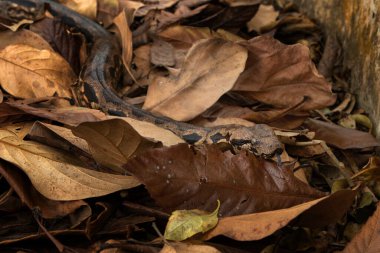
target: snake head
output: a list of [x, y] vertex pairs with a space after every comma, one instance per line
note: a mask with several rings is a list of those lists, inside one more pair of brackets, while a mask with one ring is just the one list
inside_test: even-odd
[[22, 22], [25, 23], [31, 23], [42, 18], [44, 15], [45, 10], [43, 1], [29, 0], [0, 0], [0, 23], [4, 25], [9, 26]]
[[262, 156], [266, 158], [270, 158], [278, 155], [283, 152], [283, 146], [275, 134], [272, 128], [267, 125], [263, 124], [256, 124], [255, 126], [249, 127], [239, 127], [230, 129], [230, 133], [229, 142], [234, 146], [244, 149], [251, 150], [255, 155]]

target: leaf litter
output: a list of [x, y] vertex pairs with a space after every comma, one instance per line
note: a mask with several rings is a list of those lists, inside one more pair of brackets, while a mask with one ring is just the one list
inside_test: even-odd
[[[61, 1], [61, 3], [99, 23], [113, 33], [122, 50], [118, 60], [124, 64], [122, 78], [113, 89], [122, 99], [157, 115], [211, 129], [227, 125], [253, 127], [257, 124], [268, 124], [282, 144], [284, 150], [271, 156], [260, 156], [233, 143], [189, 144], [169, 130], [140, 119], [108, 115], [91, 102], [86, 109], [74, 91], [91, 49], [91, 43], [75, 26], [71, 27], [62, 20], [49, 14], [33, 23], [28, 18], [12, 24], [0, 18], [0, 77], [2, 100], [0, 106], [0, 252], [7, 252], [251, 252], [378, 252], [380, 237], [379, 232], [380, 160], [378, 149], [380, 142], [371, 134], [372, 122], [356, 101], [355, 95], [348, 92], [343, 70], [339, 68], [338, 45], [331, 36], [327, 36], [315, 22], [297, 11], [295, 6], [285, 1], [235, 0], [167, 0], [149, 1], [107, 0], [91, 1]], [[273, 140], [258, 139], [253, 142], [271, 146]], [[45, 237], [52, 243], [42, 243]]]

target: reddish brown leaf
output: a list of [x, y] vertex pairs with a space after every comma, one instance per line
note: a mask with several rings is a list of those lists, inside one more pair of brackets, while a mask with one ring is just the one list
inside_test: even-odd
[[331, 91], [331, 86], [317, 71], [310, 58], [309, 51], [307, 47], [300, 44], [292, 45], [285, 45], [269, 36], [260, 36], [246, 42], [240, 42], [240, 44], [246, 46], [249, 52], [248, 58], [245, 70], [240, 76], [235, 85], [234, 90], [244, 92], [243, 94], [266, 104], [272, 105], [277, 108], [289, 108], [301, 102], [306, 98], [302, 105], [297, 108], [297, 111], [308, 111], [314, 109], [323, 108], [332, 104], [335, 102], [335, 97]]
[[380, 146], [380, 142], [369, 133], [357, 130], [342, 127], [338, 125], [317, 120], [309, 118], [305, 121], [304, 126], [310, 130], [315, 132], [315, 139], [324, 140], [326, 143], [341, 149], [356, 149]]
[[341, 253], [378, 253], [380, 249], [380, 204], [377, 204], [377, 209], [375, 212], [361, 229], [360, 231], [347, 246]]
[[215, 208], [215, 203], [219, 199], [221, 203], [220, 215], [226, 216], [287, 208], [323, 196], [324, 194], [308, 186], [295, 178], [292, 172], [285, 168], [279, 167], [274, 163], [244, 152], [234, 155], [228, 151], [223, 153], [215, 146], [201, 146], [194, 148], [190, 148], [185, 144], [180, 144], [172, 147], [151, 150], [129, 161], [125, 168], [143, 182], [152, 196], [158, 204], [171, 210], [176, 209], [199, 209], [211, 211]]

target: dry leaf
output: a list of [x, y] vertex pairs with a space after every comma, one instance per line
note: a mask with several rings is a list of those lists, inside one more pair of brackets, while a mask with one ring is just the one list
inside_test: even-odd
[[246, 46], [249, 52], [246, 67], [244, 71], [240, 76], [235, 85], [234, 90], [240, 91], [243, 95], [259, 101], [266, 104], [271, 105], [275, 108], [290, 108], [302, 103], [293, 110], [299, 112], [322, 108], [331, 105], [335, 102], [335, 97], [331, 90], [331, 85], [319, 74], [310, 58], [309, 49], [301, 44], [291, 45], [286, 45], [268, 36], [260, 36], [245, 42], [240, 42], [239, 44]]
[[108, 118], [114, 119], [117, 118], [123, 120], [133, 127], [141, 136], [145, 138], [154, 140], [156, 142], [161, 142], [165, 146], [170, 146], [175, 145], [181, 143], [185, 143], [185, 141], [170, 131], [148, 122], [136, 120], [136, 119], [124, 117], [117, 117], [109, 116]]
[[97, 14], [97, 20], [102, 22], [106, 28], [107, 27], [110, 26], [113, 22], [114, 18], [118, 15], [120, 11], [120, 7], [119, 0], [98, 0], [97, 3], [98, 3]]
[[53, 50], [47, 41], [46, 41], [39, 35], [29, 30], [28, 30], [23, 29], [15, 32], [9, 31], [4, 31], [0, 32], [0, 50], [1, 50], [10, 45], [17, 44], [25, 44], [37, 49], [44, 50], [42, 49], [53, 51]]
[[144, 138], [126, 122], [120, 119], [112, 119], [110, 120], [95, 122], [85, 122], [72, 129], [73, 133], [77, 136], [87, 141], [90, 148], [91, 153], [96, 161], [105, 166], [112, 169], [117, 172], [126, 173], [122, 166], [127, 163], [129, 158], [157, 145], [157, 143]]
[[236, 240], [245, 241], [259, 240], [268, 236], [287, 225], [292, 221], [296, 221], [298, 226], [323, 227], [340, 219], [349, 208], [356, 196], [356, 191], [346, 190], [341, 190], [329, 196], [318, 199], [294, 206], [289, 208], [272, 211], [228, 217], [220, 219], [218, 224], [215, 228], [205, 235], [203, 239], [207, 240], [219, 235], [223, 235]]
[[224, 2], [231, 6], [231, 7], [244, 6], [256, 5], [261, 3], [263, 1], [261, 0], [222, 0], [222, 2]]
[[97, 0], [60, 0], [61, 3], [67, 7], [89, 18], [94, 20], [96, 19], [97, 9]]
[[30, 141], [25, 141], [18, 139], [11, 131], [0, 130], [0, 158], [20, 167], [29, 177], [33, 185], [41, 194], [50, 199], [55, 200], [75, 200], [105, 195], [120, 190], [134, 187], [140, 184], [134, 177], [114, 175], [95, 171], [84, 168], [79, 160], [75, 157], [45, 145]]
[[84, 155], [90, 157], [91, 152], [86, 141], [74, 135], [71, 130], [67, 128], [45, 123], [37, 121], [30, 130], [28, 134], [28, 138], [50, 146], [58, 148], [74, 153], [78, 155]]
[[102, 112], [98, 110], [88, 108], [80, 107], [55, 108], [54, 109], [42, 108], [33, 107], [29, 105], [16, 102], [7, 102], [11, 107], [16, 108], [22, 111], [35, 116], [56, 121], [71, 126], [76, 126], [83, 122], [91, 122], [103, 120], [107, 119], [107, 116]]
[[208, 245], [194, 244], [185, 243], [181, 242], [172, 242], [169, 244], [170, 243], [165, 244], [164, 248], [159, 252], [162, 253], [210, 253], [220, 253], [222, 252], [213, 247]]
[[0, 165], [0, 174], [4, 176], [7, 181], [12, 187], [20, 198], [30, 209], [37, 208], [43, 218], [50, 219], [55, 218], [59, 218], [63, 217], [72, 213], [76, 210], [80, 208], [84, 208], [87, 215], [86, 219], [91, 213], [91, 209], [83, 200], [65, 201], [54, 201], [46, 198], [38, 192], [36, 190], [31, 184], [28, 178], [17, 168], [11, 165], [2, 162]]
[[11, 45], [0, 51], [0, 69], [3, 69], [0, 73], [0, 82], [2, 86], [7, 92], [16, 97], [26, 98], [45, 97], [56, 95], [64, 97], [71, 97], [70, 87], [77, 78], [68, 63], [60, 56], [58, 54], [48, 50], [41, 50], [22, 44], [17, 44], [15, 45]]
[[257, 31], [255, 32], [261, 33], [262, 29], [274, 23], [279, 15], [279, 11], [276, 11], [273, 6], [274, 5], [265, 5], [261, 4], [257, 12], [253, 18], [247, 23], [248, 31]]
[[165, 78], [157, 78], [155, 82], [150, 85], [145, 103], [143, 108], [159, 114], [172, 118], [179, 121], [187, 121], [197, 116], [211, 106], [225, 93], [232, 88], [239, 75], [244, 69], [247, 53], [245, 49], [236, 44], [218, 39], [210, 39], [197, 42], [189, 51], [178, 78], [173, 79]]
[[125, 168], [143, 182], [151, 195], [158, 204], [170, 210], [187, 209], [200, 209], [210, 211], [214, 210], [215, 203], [219, 198], [221, 202], [220, 215], [225, 216], [286, 208], [321, 197], [323, 193], [312, 188], [295, 178], [292, 171], [278, 166], [274, 163], [244, 152], [234, 155], [229, 151], [223, 152], [215, 146], [198, 146], [190, 149], [186, 143], [166, 148], [161, 148], [150, 150], [141, 155], [129, 160]]
[[372, 147], [380, 146], [380, 142], [369, 133], [357, 130], [342, 127], [338, 125], [309, 118], [304, 122], [304, 126], [315, 133], [315, 139], [324, 140], [326, 143], [341, 149], [356, 149]]
[[220, 206], [220, 200], [217, 201], [218, 204], [217, 208], [211, 213], [196, 209], [190, 210], [178, 210], [173, 212], [170, 217], [166, 226], [164, 237], [166, 240], [181, 241], [191, 237], [196, 234], [200, 233], [204, 233], [215, 227], [218, 222], [218, 213]]
[[129, 27], [133, 19], [133, 9], [124, 9], [113, 21], [119, 31], [121, 39], [122, 45], [122, 59], [123, 63], [127, 70], [129, 70], [132, 59], [133, 54], [132, 39], [132, 33]]
[[366, 223], [361, 229], [360, 231], [346, 247], [341, 253], [378, 253], [380, 248], [380, 205], [378, 202], [377, 208], [374, 214], [370, 217]]
[[214, 31], [209, 28], [205, 27], [195, 27], [175, 25], [176, 26], [171, 26], [160, 32], [158, 34], [159, 37], [164, 40], [171, 43], [174, 47], [179, 48], [190, 48], [193, 44], [199, 40], [204, 39], [219, 38], [230, 41], [240, 41], [245, 40], [240, 37], [234, 34], [221, 29]]
[[71, 32], [70, 27], [66, 25], [60, 20], [56, 18], [52, 19], [47, 18], [43, 20], [34, 24], [30, 28], [31, 30], [37, 33], [41, 36], [53, 47], [54, 51], [60, 54], [70, 65], [75, 72], [75, 73], [79, 73], [81, 68], [80, 63], [80, 50], [83, 45], [85, 40], [83, 35], [76, 33]]

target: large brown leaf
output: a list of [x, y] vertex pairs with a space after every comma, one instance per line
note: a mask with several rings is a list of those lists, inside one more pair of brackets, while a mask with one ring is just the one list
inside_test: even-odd
[[141, 183], [133, 177], [129, 176], [122, 176], [103, 173], [84, 168], [81, 162], [76, 157], [47, 146], [35, 142], [19, 140], [16, 135], [9, 131], [4, 130], [0, 130], [0, 158], [5, 160], [21, 168], [27, 174], [33, 185], [41, 194], [50, 199], [55, 200], [75, 200], [105, 195], [123, 189], [133, 188]]
[[234, 90], [243, 92], [243, 94], [266, 104], [272, 105], [277, 108], [288, 108], [302, 102], [306, 98], [302, 105], [297, 107], [297, 111], [307, 111], [327, 107], [335, 102], [335, 97], [331, 90], [331, 85], [319, 74], [310, 58], [309, 51], [307, 47], [300, 44], [290, 45], [286, 45], [268, 36], [261, 36], [245, 42], [240, 42], [240, 44], [246, 46], [249, 52], [246, 67], [234, 86]]
[[110, 120], [95, 122], [85, 122], [79, 125], [72, 130], [75, 135], [87, 141], [94, 159], [101, 164], [118, 172], [123, 173], [126, 171], [122, 167], [132, 155], [136, 155], [144, 151], [159, 144], [144, 138], [126, 122], [120, 119], [112, 119]]
[[143, 108], [151, 111], [174, 119], [180, 121], [186, 121], [192, 119], [214, 104], [221, 96], [232, 88], [239, 75], [243, 70], [246, 62], [247, 52], [244, 48], [234, 43], [218, 39], [210, 39], [197, 42], [189, 51], [187, 55], [179, 76], [175, 78], [158, 78], [150, 85], [145, 103]]
[[52, 50], [52, 49], [48, 42], [43, 39], [40, 35], [29, 30], [22, 29], [15, 32], [11, 31], [4, 31], [0, 32], [0, 49], [3, 49], [8, 46], [14, 44], [25, 44], [35, 48], [37, 48], [41, 50], [44, 49], [48, 50]]
[[344, 213], [348, 210], [356, 195], [356, 191], [347, 190], [343, 190], [326, 197], [325, 197], [294, 206], [290, 208], [258, 213], [250, 214], [228, 217], [220, 219], [218, 225], [212, 230], [204, 236], [204, 239], [210, 239], [219, 235], [223, 235], [237, 240], [244, 241], [259, 240], [268, 236], [287, 225], [298, 217], [302, 221], [297, 224], [305, 226], [309, 225], [313, 227], [321, 227], [335, 222], [342, 217]]
[[43, 97], [52, 96], [56, 94], [65, 97], [72, 97], [70, 87], [74, 82], [76, 77], [73, 71], [67, 62], [60, 56], [56, 53], [48, 50], [41, 50], [22, 44], [14, 44], [7, 47], [0, 51], [0, 69], [3, 69], [0, 73], [0, 83], [3, 88], [12, 95], [17, 97], [26, 98]]
[[375, 212], [361, 229], [360, 231], [346, 247], [341, 253], [378, 253], [380, 249], [380, 204], [377, 204], [377, 209]]
[[219, 198], [221, 203], [220, 214], [226, 216], [287, 208], [323, 196], [324, 194], [312, 188], [295, 178], [292, 172], [285, 168], [279, 167], [274, 163], [244, 152], [234, 156], [230, 151], [222, 152], [215, 146], [201, 146], [194, 148], [190, 148], [185, 143], [170, 147], [151, 150], [129, 161], [126, 166], [127, 170], [143, 182], [151, 195], [159, 205], [171, 210], [176, 209], [199, 209], [211, 211], [215, 208], [215, 204]]
[[310, 130], [315, 132], [315, 139], [323, 140], [327, 143], [333, 146], [337, 147], [341, 149], [357, 149], [371, 147], [380, 146], [380, 142], [369, 133], [357, 130], [346, 128], [341, 126], [326, 122], [309, 118], [304, 122], [304, 126]]

